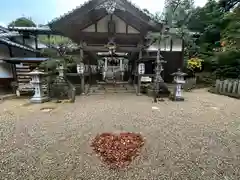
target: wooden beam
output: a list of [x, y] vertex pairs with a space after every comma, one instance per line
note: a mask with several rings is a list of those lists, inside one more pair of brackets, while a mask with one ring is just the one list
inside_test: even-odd
[[97, 55], [100, 57], [123, 57], [128, 58], [128, 56], [126, 55], [118, 55], [116, 54], [112, 56], [113, 55], [107, 54], [105, 55]]
[[[104, 32], [96, 32], [98, 33], [92, 32], [79, 32], [81, 33], [74, 34], [70, 37], [76, 42], [79, 43], [80, 40], [84, 41], [89, 44], [107, 44], [108, 42], [109, 34]], [[118, 33], [114, 35], [115, 40], [114, 40], [116, 44], [126, 44], [137, 45], [137, 44], [142, 38], [141, 34], [130, 34], [122, 33]]]
[[[138, 87], [137, 90], [138, 88], [137, 95], [139, 96], [141, 92], [141, 77], [139, 73], [138, 67], [139, 63], [137, 63], [137, 68], [136, 66], [137, 70], [136, 68], [138, 76]], [[139, 59], [142, 59], [142, 52], [143, 54], [142, 49], [140, 49], [139, 54]]]
[[141, 62], [155, 61], [156, 60], [156, 56], [144, 56], [136, 61]]
[[[83, 39], [81, 40], [90, 39], [88, 38], [96, 39], [100, 39], [107, 38], [108, 40], [109, 34], [108, 36], [108, 32], [96, 32], [98, 33], [92, 32], [81, 32], [79, 33], [78, 31], [77, 35], [75, 32], [75, 35], [85, 36], [81, 38]], [[126, 39], [131, 38], [137, 40], [138, 40], [138, 43], [142, 38], [143, 37], [139, 34], [132, 34], [120, 33], [116, 33], [114, 37], [115, 39], [117, 38], [121, 38]]]
[[[107, 52], [109, 50], [103, 46], [95, 46], [87, 45], [83, 47], [83, 50], [86, 51], [103, 52]], [[115, 51], [120, 52], [139, 52], [139, 48], [137, 47], [133, 47], [129, 46], [127, 47], [117, 47], [117, 50]]]

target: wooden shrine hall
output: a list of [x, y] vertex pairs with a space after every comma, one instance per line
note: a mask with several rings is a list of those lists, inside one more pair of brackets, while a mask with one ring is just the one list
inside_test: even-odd
[[[133, 82], [133, 84], [138, 84], [138, 91], [140, 91], [141, 81], [141, 77], [149, 77], [151, 80], [154, 76], [154, 65], [159, 47], [161, 51], [161, 55], [166, 63], [162, 65], [164, 70], [162, 74], [165, 81], [171, 82], [172, 78], [170, 74], [174, 72], [183, 65], [183, 42], [173, 34], [166, 38], [159, 44], [154, 42], [150, 43], [149, 39], [145, 39], [149, 33], [160, 33], [164, 27], [164, 25], [155, 21], [147, 14], [127, 0], [90, 0], [81, 6], [50, 22], [49, 25], [52, 31], [63, 35], [69, 38], [74, 42], [79, 44], [79, 60], [78, 64], [85, 64], [85, 71], [82, 76], [81, 86], [84, 90], [84, 84], [88, 83], [91, 84], [89, 79], [94, 79], [94, 75], [97, 83], [101, 84], [108, 83], [126, 83]], [[139, 63], [145, 63], [145, 70], [144, 74], [139, 74], [138, 67]], [[89, 70], [86, 66], [91, 67], [94, 65], [97, 68]]]

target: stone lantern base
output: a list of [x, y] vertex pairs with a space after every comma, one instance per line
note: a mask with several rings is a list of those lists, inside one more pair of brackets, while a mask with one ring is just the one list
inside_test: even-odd
[[50, 100], [49, 97], [32, 97], [30, 100], [31, 103], [41, 103], [48, 102]]
[[175, 101], [184, 101], [184, 98], [182, 97], [174, 96], [172, 93], [170, 96], [170, 100]]

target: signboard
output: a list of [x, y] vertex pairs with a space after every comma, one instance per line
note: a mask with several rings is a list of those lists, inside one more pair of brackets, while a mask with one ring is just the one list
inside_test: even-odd
[[144, 74], [145, 72], [145, 64], [144, 63], [140, 63], [138, 66], [138, 73], [140, 74]]
[[83, 63], [79, 63], [81, 64], [77, 64], [77, 73], [82, 74], [84, 73], [84, 68], [85, 68]]
[[141, 77], [141, 82], [152, 82], [152, 78], [148, 77]]

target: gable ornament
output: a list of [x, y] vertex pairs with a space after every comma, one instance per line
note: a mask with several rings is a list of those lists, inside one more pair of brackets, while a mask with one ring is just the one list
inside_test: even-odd
[[125, 9], [119, 6], [117, 2], [115, 1], [117, 0], [108, 0], [106, 1], [102, 4], [97, 7], [96, 9], [100, 9], [104, 8], [107, 12], [109, 14], [113, 14], [117, 8], [118, 9], [125, 11]]

